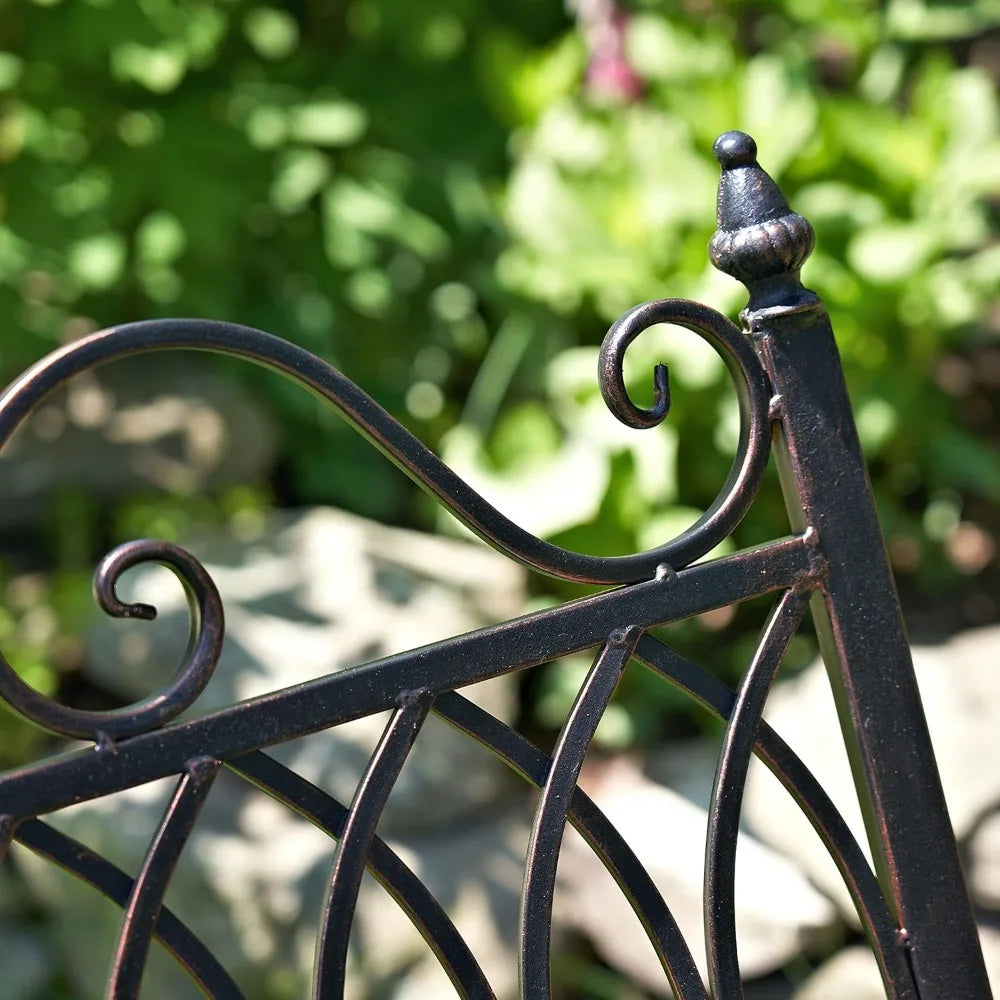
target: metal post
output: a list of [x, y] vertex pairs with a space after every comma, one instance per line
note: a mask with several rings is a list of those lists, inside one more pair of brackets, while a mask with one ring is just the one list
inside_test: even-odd
[[723, 169], [718, 200], [718, 230], [710, 243], [713, 264], [743, 281], [751, 296], [742, 316], [745, 331], [754, 341], [772, 383], [775, 451], [790, 517], [795, 530], [813, 527], [830, 572], [812, 602], [812, 611], [835, 697], [880, 882], [899, 923], [899, 946], [907, 948], [920, 1000], [992, 997], [916, 682], [908, 643], [828, 315], [819, 298], [800, 284], [799, 269], [814, 245], [810, 223], [792, 211], [772, 179], [757, 165], [755, 141], [741, 132], [729, 132], [717, 139], [715, 152]]

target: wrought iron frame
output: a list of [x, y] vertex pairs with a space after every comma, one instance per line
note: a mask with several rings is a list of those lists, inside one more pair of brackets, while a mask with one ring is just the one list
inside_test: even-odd
[[[742, 280], [751, 294], [741, 329], [715, 310], [671, 298], [639, 305], [612, 326], [601, 349], [598, 376], [604, 398], [616, 417], [634, 428], [653, 427], [666, 417], [670, 402], [666, 367], [655, 368], [653, 407], [637, 408], [623, 384], [623, 357], [632, 340], [654, 323], [679, 324], [705, 337], [727, 364], [739, 398], [741, 433], [730, 476], [710, 509], [684, 534], [645, 553], [605, 559], [569, 551], [525, 532], [487, 502], [344, 375], [293, 344], [248, 327], [196, 320], [152, 321], [108, 329], [67, 345], [30, 368], [0, 396], [0, 445], [49, 393], [79, 372], [136, 353], [181, 348], [233, 354], [280, 372], [319, 395], [453, 514], [500, 552], [541, 573], [610, 587], [601, 593], [259, 697], [190, 721], [170, 721], [196, 700], [215, 668], [225, 634], [222, 603], [211, 577], [191, 554], [168, 542], [140, 539], [115, 548], [95, 571], [95, 598], [110, 616], [153, 618], [154, 607], [120, 602], [115, 584], [128, 567], [154, 560], [172, 569], [189, 593], [191, 638], [186, 658], [165, 690], [122, 711], [90, 712], [60, 705], [27, 686], [6, 660], [0, 659], [0, 696], [21, 715], [54, 733], [93, 741], [94, 746], [0, 775], [0, 854], [14, 841], [73, 873], [124, 908], [107, 987], [108, 1000], [137, 997], [150, 944], [156, 937], [209, 997], [236, 998], [243, 994], [208, 949], [162, 902], [167, 885], [220, 767], [240, 776], [338, 839], [318, 939], [312, 995], [323, 998], [343, 996], [348, 940], [364, 868], [386, 887], [432, 947], [460, 996], [485, 1000], [495, 996], [467, 944], [419, 879], [376, 833], [381, 812], [426, 716], [433, 712], [488, 749], [540, 791], [526, 860], [518, 947], [521, 996], [535, 1000], [550, 996], [550, 934], [557, 859], [566, 821], [580, 832], [632, 902], [679, 1000], [706, 1000], [706, 988], [666, 903], [628, 845], [577, 783], [584, 755], [627, 663], [637, 661], [726, 721], [709, 816], [704, 885], [710, 996], [720, 1000], [742, 997], [734, 909], [736, 842], [744, 783], [752, 753], [764, 761], [802, 808], [842, 873], [892, 1000], [948, 1000], [991, 996], [829, 319], [819, 299], [799, 282], [799, 269], [813, 246], [812, 230], [758, 165], [752, 138], [732, 131], [715, 143], [722, 170], [712, 262]], [[790, 640], [808, 608], [817, 626], [864, 812], [875, 872], [821, 785], [762, 718], [765, 699]], [[593, 647], [598, 652], [550, 756], [458, 693], [466, 685]], [[172, 775], [179, 780], [135, 878], [39, 818], [61, 808]], [[755, 654], [735, 691], [649, 634], [652, 628], [766, 593], [777, 596]], [[392, 715], [348, 809], [268, 755], [267, 747], [387, 709]], [[755, 496], [773, 450], [794, 534], [765, 545], [699, 563], [736, 526]]]

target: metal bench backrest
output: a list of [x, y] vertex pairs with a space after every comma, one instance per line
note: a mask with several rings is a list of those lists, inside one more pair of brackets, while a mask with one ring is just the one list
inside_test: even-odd
[[[663, 420], [669, 408], [667, 371], [657, 366], [653, 407], [637, 408], [624, 388], [623, 359], [629, 344], [651, 324], [677, 324], [704, 336], [725, 361], [737, 389], [742, 427], [729, 479], [708, 511], [683, 535], [641, 554], [606, 559], [568, 551], [523, 531], [497, 511], [345, 376], [300, 348], [262, 332], [225, 323], [177, 320], [132, 324], [90, 335], [44, 358], [0, 397], [0, 444], [39, 401], [76, 373], [130, 354], [186, 347], [237, 355], [279, 371], [319, 395], [466, 525], [501, 552], [541, 573], [607, 587], [599, 594], [380, 660], [184, 722], [170, 721], [194, 702], [212, 674], [223, 640], [223, 608], [213, 581], [197, 560], [174, 544], [140, 539], [113, 550], [96, 570], [96, 594], [105, 612], [122, 617], [152, 617], [153, 608], [120, 603], [114, 588], [121, 572], [140, 562], [163, 562], [182, 580], [190, 597], [192, 638], [187, 658], [166, 690], [124, 710], [91, 713], [63, 706], [27, 687], [6, 661], [0, 661], [0, 696], [13, 708], [49, 731], [96, 744], [0, 776], [0, 855], [13, 840], [69, 870], [121, 905], [124, 912], [107, 988], [109, 999], [138, 996], [149, 945], [157, 937], [210, 997], [241, 995], [211, 952], [162, 904], [168, 883], [216, 775], [224, 766], [338, 839], [320, 925], [313, 980], [316, 997], [341, 997], [355, 902], [366, 866], [384, 883], [433, 947], [460, 995], [482, 999], [494, 995], [466, 943], [415, 875], [375, 834], [381, 811], [427, 715], [434, 712], [502, 759], [540, 790], [526, 861], [518, 945], [521, 995], [532, 1000], [549, 997], [551, 919], [559, 848], [567, 820], [581, 832], [638, 911], [676, 997], [689, 1000], [707, 995], [691, 955], [668, 909], [632, 852], [577, 783], [585, 752], [626, 665], [635, 659], [726, 721], [709, 815], [704, 881], [710, 991], [719, 1000], [741, 996], [734, 905], [736, 845], [744, 783], [752, 753], [760, 757], [804, 810], [842, 872], [892, 999], [989, 998], [990, 990], [915, 680], [910, 654], [827, 313], [818, 297], [801, 286], [798, 271], [813, 246], [813, 233], [758, 164], [753, 139], [732, 131], [715, 143], [722, 174], [712, 261], [748, 286], [742, 330], [713, 309], [683, 299], [658, 300], [635, 307], [612, 326], [601, 349], [598, 377], [607, 406], [628, 426], [648, 429]], [[763, 706], [786, 647], [808, 609], [815, 620], [865, 818], [875, 872], [820, 784], [762, 719]], [[469, 684], [587, 649], [598, 650], [551, 757], [457, 692]], [[135, 878], [38, 818], [61, 808], [174, 775], [176, 789]], [[651, 628], [763, 594], [774, 594], [774, 608], [736, 692], [649, 634]], [[266, 748], [387, 709], [393, 713], [348, 809], [277, 762]], [[795, 534], [756, 548], [698, 562], [732, 531], [752, 502], [773, 451]]]

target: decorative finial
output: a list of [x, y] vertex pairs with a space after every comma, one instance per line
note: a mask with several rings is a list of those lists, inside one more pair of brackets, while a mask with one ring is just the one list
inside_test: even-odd
[[750, 294], [749, 311], [775, 306], [800, 306], [816, 301], [816, 296], [800, 285], [799, 270], [813, 248], [814, 233], [808, 221], [792, 211], [775, 182], [756, 162], [757, 146], [752, 137], [739, 131], [731, 131], [720, 135], [712, 148], [723, 170], [718, 193], [717, 229], [708, 246], [713, 265], [744, 283]]

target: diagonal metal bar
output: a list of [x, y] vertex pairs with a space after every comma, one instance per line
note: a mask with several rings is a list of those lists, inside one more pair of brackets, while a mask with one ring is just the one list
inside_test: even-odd
[[735, 883], [737, 843], [743, 794], [751, 756], [760, 726], [765, 702], [789, 643], [798, 628], [807, 607], [808, 592], [788, 591], [781, 598], [765, 626], [759, 646], [740, 683], [723, 738], [709, 812], [704, 879], [704, 912], [709, 978], [714, 996], [743, 998], [738, 958], [735, 916]]
[[[884, 897], [865, 856], [840, 813], [816, 778], [781, 738], [764, 721], [760, 728], [754, 751], [795, 800], [823, 842], [844, 880], [872, 946], [889, 1000], [918, 1000], [915, 984]], [[649, 635], [643, 635], [633, 657], [688, 694], [719, 718], [728, 720], [736, 700], [735, 693], [711, 674]]]
[[[470, 1000], [497, 1000], [474, 956], [446, 913], [420, 880], [382, 839], [375, 835], [371, 842], [366, 863], [372, 875], [401, 907], [436, 955], [461, 997]], [[338, 839], [342, 838], [349, 811], [325, 792], [260, 750], [230, 762], [226, 766], [251, 782], [267, 794], [291, 808], [325, 832]]]
[[537, 807], [528, 847], [522, 896], [519, 935], [519, 971], [522, 996], [547, 1000], [550, 995], [550, 947], [551, 923], [558, 859], [569, 806], [586, 751], [641, 634], [641, 628], [629, 626], [613, 630], [599, 654], [576, 698], [556, 745], [548, 775]]
[[[591, 799], [580, 788], [574, 788], [569, 805], [568, 819], [603, 863], [630, 902], [650, 940], [677, 1000], [705, 1000], [705, 990], [690, 951], [673, 917], [645, 868], [619, 833]], [[523, 736], [457, 692], [441, 694], [436, 700], [433, 711], [461, 731], [466, 733], [502, 760], [518, 774], [539, 789], [545, 786], [553, 761]]]
[[106, 996], [110, 1000], [134, 1000], [138, 995], [147, 957], [169, 880], [220, 766], [219, 761], [203, 758], [191, 762], [186, 773], [181, 779], [150, 846], [139, 874], [132, 888], [115, 950]]
[[436, 692], [458, 688], [595, 646], [622, 620], [644, 628], [685, 618], [714, 608], [789, 587], [813, 569], [814, 551], [800, 535], [684, 569], [671, 581], [656, 579], [568, 603], [258, 697], [200, 718], [122, 740], [115, 747], [114, 767], [109, 767], [103, 753], [84, 749], [0, 776], [0, 790], [6, 811], [15, 816], [36, 815], [184, 771], [188, 761], [200, 756], [227, 759], [395, 707], [400, 692], [412, 689], [416, 680]]
[[[123, 908], [127, 906], [136, 882], [123, 871], [89, 848], [38, 819], [25, 820], [18, 828], [15, 838], [21, 845], [52, 862], [88, 884]], [[155, 924], [154, 936], [186, 971], [205, 994], [213, 1000], [244, 1000], [243, 993], [207, 947], [167, 907], [161, 907]]]
[[358, 786], [335, 855], [318, 940], [314, 974], [313, 997], [317, 1000], [337, 1000], [344, 995], [348, 947], [353, 918], [366, 861], [381, 813], [434, 699], [428, 691], [408, 692], [400, 698], [400, 706], [391, 718]]

